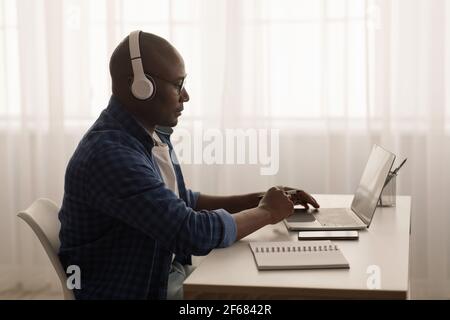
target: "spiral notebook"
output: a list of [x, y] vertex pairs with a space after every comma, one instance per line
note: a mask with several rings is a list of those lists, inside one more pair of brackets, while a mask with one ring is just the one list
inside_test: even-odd
[[328, 240], [324, 241], [309, 241], [275, 242], [253, 242], [249, 243], [252, 253], [253, 253], [258, 270], [296, 269], [319, 269], [342, 268], [349, 268], [349, 264], [337, 245]]

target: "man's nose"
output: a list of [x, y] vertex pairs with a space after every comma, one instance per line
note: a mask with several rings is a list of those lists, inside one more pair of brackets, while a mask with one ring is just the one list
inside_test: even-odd
[[180, 96], [181, 102], [188, 102], [190, 98], [188, 93], [186, 89], [187, 88], [183, 88]]

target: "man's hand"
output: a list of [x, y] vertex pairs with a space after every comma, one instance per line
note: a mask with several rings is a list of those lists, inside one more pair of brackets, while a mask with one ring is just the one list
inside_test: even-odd
[[265, 210], [269, 212], [270, 216], [270, 223], [275, 224], [293, 214], [294, 208], [294, 204], [291, 200], [289, 196], [281, 189], [277, 187], [272, 187], [264, 195], [259, 203], [258, 207]]
[[307, 209], [309, 209], [309, 204], [316, 208], [316, 209], [320, 207], [320, 206], [314, 198], [309, 194], [302, 190], [292, 188], [288, 187], [278, 186], [278, 188], [286, 192], [296, 190], [296, 194], [290, 194], [290, 198], [294, 205], [301, 205]]

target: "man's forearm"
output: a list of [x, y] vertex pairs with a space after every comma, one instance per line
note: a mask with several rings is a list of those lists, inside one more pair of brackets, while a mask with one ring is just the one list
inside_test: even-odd
[[242, 211], [233, 215], [237, 228], [237, 232], [236, 241], [241, 239], [259, 229], [271, 223], [271, 215], [269, 211], [259, 207], [254, 208]]
[[226, 210], [231, 213], [235, 213], [249, 209], [257, 207], [260, 199], [260, 193], [253, 193], [251, 194], [240, 195], [232, 196], [213, 196], [202, 194], [201, 193], [197, 201], [196, 210], [212, 210], [222, 208]]

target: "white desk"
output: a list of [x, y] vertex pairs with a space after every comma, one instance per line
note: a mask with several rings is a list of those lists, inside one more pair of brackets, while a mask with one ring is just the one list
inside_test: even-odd
[[[184, 294], [186, 299], [294, 299], [311, 298], [400, 299], [406, 299], [408, 290], [410, 219], [410, 206], [411, 200], [409, 196], [398, 196], [397, 206], [392, 208], [377, 208], [370, 228], [359, 232], [359, 240], [333, 241], [338, 245], [349, 262], [351, 269], [307, 270], [284, 270], [258, 271], [248, 243], [252, 241], [278, 241], [297, 240], [297, 232], [288, 232], [283, 222], [265, 227], [250, 235], [228, 248], [213, 250], [184, 282]], [[322, 207], [349, 207], [352, 199], [352, 195], [314, 195]], [[372, 281], [379, 270], [379, 281]], [[379, 289], [372, 289], [379, 282]]]

